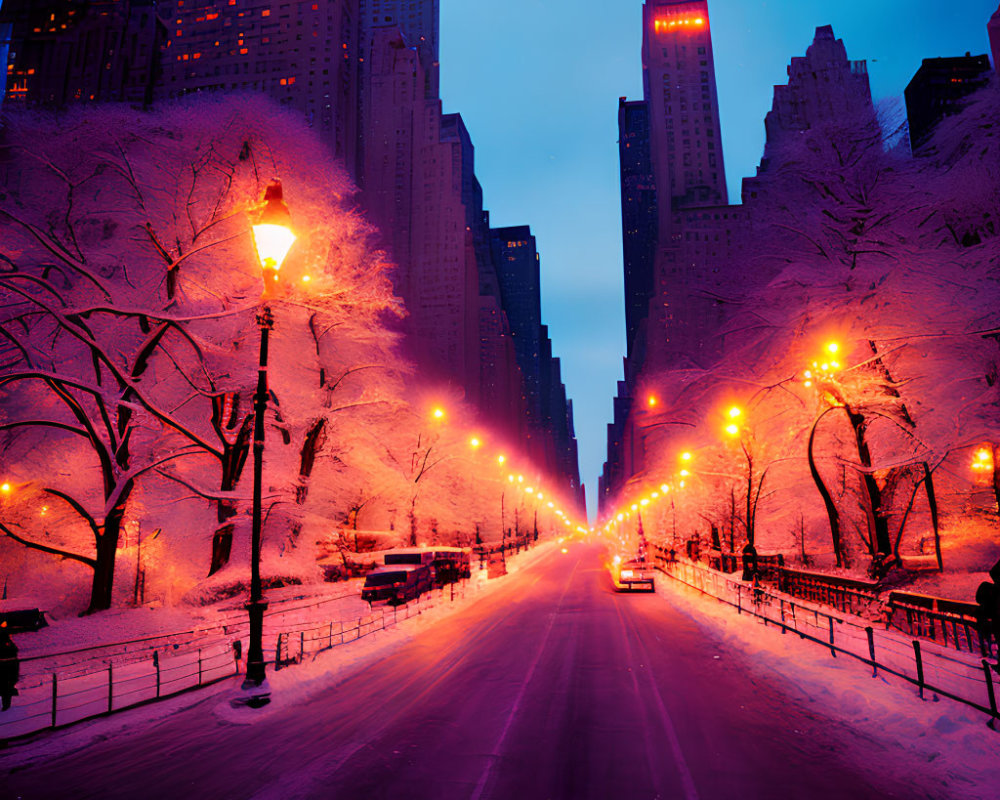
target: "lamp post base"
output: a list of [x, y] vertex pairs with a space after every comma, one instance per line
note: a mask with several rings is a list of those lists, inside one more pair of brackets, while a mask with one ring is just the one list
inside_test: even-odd
[[270, 691], [267, 685], [265, 664], [262, 643], [263, 615], [269, 604], [262, 599], [257, 599], [247, 604], [250, 632], [245, 678], [242, 685], [242, 689], [252, 701], [248, 700], [247, 705], [254, 707], [265, 705], [269, 702]]
[[230, 706], [234, 708], [246, 708], [257, 709], [268, 705], [271, 700], [271, 692], [269, 684], [265, 679], [261, 684], [245, 680], [241, 686], [230, 699]]

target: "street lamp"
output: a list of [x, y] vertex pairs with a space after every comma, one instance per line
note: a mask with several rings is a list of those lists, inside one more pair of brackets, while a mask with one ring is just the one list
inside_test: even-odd
[[[261, 530], [262, 524], [262, 473], [267, 397], [267, 370], [269, 335], [274, 320], [266, 300], [257, 316], [260, 335], [258, 379], [254, 400], [252, 530], [251, 541], [251, 578], [250, 597], [247, 605], [250, 631], [245, 680], [242, 687], [245, 692], [260, 688], [266, 679], [262, 640], [263, 616], [268, 604], [263, 600], [260, 574]], [[281, 182], [275, 179], [266, 187], [263, 205], [251, 229], [253, 243], [264, 275], [264, 298], [270, 297], [272, 286], [278, 281], [278, 272], [296, 237], [290, 228], [290, 214], [283, 200]], [[259, 707], [270, 701], [267, 693], [250, 697], [247, 703], [253, 707]]]

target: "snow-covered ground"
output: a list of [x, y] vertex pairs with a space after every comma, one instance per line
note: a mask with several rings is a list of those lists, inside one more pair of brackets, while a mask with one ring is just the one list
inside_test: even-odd
[[[17, 709], [36, 694], [47, 693], [52, 670], [60, 674], [60, 686], [69, 686], [65, 676], [73, 675], [80, 702], [106, 702], [109, 662], [116, 664], [116, 675], [127, 681], [148, 679], [150, 675], [128, 677], [129, 670], [143, 670], [154, 651], [160, 654], [160, 664], [179, 650], [179, 663], [197, 647], [205, 651], [207, 661], [223, 678], [234, 670], [228, 646], [234, 634], [245, 634], [247, 616], [241, 601], [232, 599], [203, 607], [144, 608], [107, 612], [89, 617], [67, 617], [38, 632], [16, 636], [22, 659], [21, 697], [15, 699], [14, 709], [0, 718], [0, 738], [25, 732], [16, 726]], [[346, 623], [385, 610], [387, 628], [316, 654], [307, 654], [300, 664], [280, 670], [269, 669], [268, 680], [275, 693], [275, 709], [295, 703], [309, 687], [324, 676], [336, 676], [363, 661], [380, 654], [393, 643], [409, 640], [425, 626], [456, 611], [497, 584], [475, 562], [470, 579], [461, 583], [452, 596], [450, 589], [428, 593], [394, 615], [391, 608], [378, 605], [373, 609], [359, 598], [362, 579], [311, 587], [293, 586], [266, 592], [270, 605], [265, 622], [265, 654], [271, 655], [276, 634], [341, 621]], [[225, 694], [238, 692], [239, 677], [201, 688], [192, 694], [162, 700], [141, 710], [131, 709], [126, 716], [154, 719], [203, 698], [206, 691]], [[560, 544], [551, 539], [521, 553], [507, 554], [507, 571], [513, 574]], [[73, 730], [52, 734], [58, 741], [74, 741]], [[88, 731], [107, 722], [115, 727], [112, 719], [82, 724]]]
[[[818, 712], [843, 722], [873, 741], [895, 744], [921, 763], [934, 763], [946, 772], [948, 785], [955, 790], [949, 797], [996, 799], [1000, 785], [1000, 733], [987, 727], [988, 717], [969, 707], [926, 693], [922, 702], [914, 686], [882, 671], [873, 679], [870, 666], [844, 656], [833, 658], [826, 648], [793, 635], [782, 635], [780, 630], [748, 614], [739, 615], [732, 608], [662, 574], [657, 581], [657, 595], [715, 631], [722, 642], [745, 653], [761, 674], [777, 675], [789, 692], [816, 706]], [[886, 763], [884, 769], [904, 778], [907, 764]]]

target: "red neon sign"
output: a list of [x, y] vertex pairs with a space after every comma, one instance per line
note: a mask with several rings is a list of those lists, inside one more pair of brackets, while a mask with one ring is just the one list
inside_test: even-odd
[[690, 17], [678, 17], [670, 19], [666, 18], [656, 19], [654, 22], [654, 28], [656, 33], [677, 31], [678, 30], [703, 27], [706, 23], [705, 18], [698, 16]]

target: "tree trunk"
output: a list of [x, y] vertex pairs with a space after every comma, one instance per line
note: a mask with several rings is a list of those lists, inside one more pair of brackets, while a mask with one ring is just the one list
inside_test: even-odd
[[943, 571], [943, 560], [940, 539], [938, 507], [937, 505], [935, 489], [933, 481], [932, 472], [927, 462], [923, 462], [923, 466], [925, 475], [925, 485], [934, 535], [935, 547], [935, 552], [938, 569]]
[[816, 431], [820, 418], [833, 409], [826, 409], [814, 423], [809, 439], [807, 451], [808, 462], [811, 475], [816, 486], [822, 497], [827, 514], [830, 527], [831, 535], [837, 566], [842, 568], [841, 539], [839, 521], [839, 513], [830, 493], [820, 475], [814, 459], [813, 448]]
[[102, 531], [96, 542], [96, 553], [90, 602], [86, 614], [109, 609], [112, 603], [113, 584], [117, 549], [127, 501], [132, 491], [132, 483], [130, 482], [121, 494], [119, 502], [106, 517]]
[[409, 513], [410, 531], [410, 546], [417, 546], [417, 517], [415, 511], [417, 497], [415, 494], [411, 501], [411, 508]]
[[855, 434], [859, 460], [866, 471], [862, 473], [862, 482], [867, 496], [871, 522], [874, 536], [872, 556], [880, 554], [889, 555], [892, 551], [892, 544], [888, 526], [888, 520], [882, 508], [882, 498], [880, 489], [874, 475], [870, 471], [872, 464], [870, 453], [865, 437], [866, 420], [863, 414], [855, 412], [846, 406], [844, 406]]

